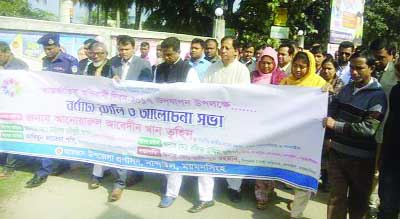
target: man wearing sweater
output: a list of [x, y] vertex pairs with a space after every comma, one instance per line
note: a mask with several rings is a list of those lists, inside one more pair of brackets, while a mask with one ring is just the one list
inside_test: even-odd
[[328, 203], [328, 219], [341, 219], [345, 218], [348, 211], [351, 218], [362, 218], [366, 215], [368, 208], [368, 201], [371, 191], [377, 145], [375, 138], [377, 130], [385, 115], [387, 103], [385, 93], [378, 81], [371, 76], [375, 69], [376, 60], [371, 54], [365, 51], [361, 51], [352, 55], [350, 59], [350, 70], [352, 82], [345, 86], [335, 98], [329, 107], [329, 117], [325, 118], [323, 124], [327, 129], [327, 133], [331, 140], [331, 148], [329, 158], [328, 173], [331, 179], [331, 186], [330, 197]]

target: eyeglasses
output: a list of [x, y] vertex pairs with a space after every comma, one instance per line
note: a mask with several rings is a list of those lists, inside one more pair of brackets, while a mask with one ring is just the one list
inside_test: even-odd
[[92, 52], [93, 55], [104, 55], [106, 53], [104, 52]]
[[344, 52], [339, 52], [340, 57], [341, 56], [345, 55], [347, 57], [351, 56], [353, 54]]

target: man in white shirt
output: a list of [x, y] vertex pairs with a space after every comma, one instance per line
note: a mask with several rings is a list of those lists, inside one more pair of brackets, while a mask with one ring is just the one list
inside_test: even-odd
[[[208, 70], [205, 79], [202, 81], [205, 83], [228, 84], [250, 84], [250, 74], [248, 68], [237, 60], [235, 58], [235, 54], [239, 48], [238, 42], [233, 37], [227, 36], [221, 40], [221, 47], [220, 52], [221, 60], [211, 65]], [[227, 179], [228, 185], [228, 196], [232, 202], [239, 202], [241, 199], [240, 193], [242, 180], [243, 179], [229, 178]]]
[[337, 71], [337, 75], [344, 83], [344, 85], [347, 85], [350, 81], [351, 77], [350, 68], [350, 58], [351, 56], [354, 52], [354, 45], [352, 42], [348, 41], [344, 41], [340, 43], [338, 53], [339, 57], [338, 59], [339, 67]]
[[280, 70], [282, 70], [288, 77], [291, 73], [291, 62], [295, 54], [295, 47], [290, 43], [283, 43], [279, 46], [278, 53], [278, 63]]

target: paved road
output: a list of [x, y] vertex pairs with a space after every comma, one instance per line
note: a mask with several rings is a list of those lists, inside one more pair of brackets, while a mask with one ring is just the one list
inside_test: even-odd
[[[242, 219], [289, 219], [289, 213], [286, 207], [287, 201], [293, 197], [289, 190], [277, 189], [279, 198], [270, 204], [268, 209], [261, 211], [255, 208], [254, 197], [249, 189], [243, 192], [243, 201], [238, 204], [231, 203], [225, 195], [226, 190], [224, 180], [218, 179], [215, 191], [216, 205], [197, 214], [192, 214], [187, 212], [197, 198], [196, 185], [195, 179], [190, 177], [184, 179], [184, 183], [181, 189], [181, 195], [170, 208], [162, 209], [157, 207], [160, 200], [159, 188], [160, 184], [160, 177], [155, 174], [146, 174], [144, 181], [124, 191], [122, 199], [114, 203], [106, 202], [111, 191], [112, 181], [110, 177], [106, 179], [103, 186], [96, 190], [88, 190], [89, 168], [78, 168], [58, 177], [51, 176], [46, 183], [37, 188], [31, 189], [23, 188], [24, 183], [15, 183], [14, 193], [0, 198], [0, 219], [127, 219], [154, 219], [158, 218], [169, 219]], [[319, 193], [310, 203], [305, 212], [304, 218], [315, 219], [326, 219], [326, 193]], [[8, 179], [0, 183], [3, 187], [8, 181], [14, 184], [15, 180]], [[30, 174], [19, 172], [17, 176], [24, 173], [29, 180]]]

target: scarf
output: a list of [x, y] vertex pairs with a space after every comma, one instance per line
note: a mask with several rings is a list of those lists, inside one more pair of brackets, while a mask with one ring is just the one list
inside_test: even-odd
[[[259, 84], [273, 84], [278, 85], [282, 79], [286, 76], [285, 73], [278, 68], [278, 62], [277, 53], [274, 49], [270, 47], [266, 47], [263, 51], [258, 60], [257, 59], [256, 71], [253, 72], [252, 83]], [[259, 67], [260, 62], [261, 60], [264, 56], [268, 56], [272, 58], [274, 62], [274, 68], [271, 73], [262, 72]]]
[[[308, 71], [302, 78], [298, 79], [292, 74], [282, 80], [280, 84], [283, 85], [292, 85], [296, 86], [313, 87], [323, 87], [327, 82], [320, 76], [316, 74], [315, 60], [313, 54], [307, 51], [303, 51], [305, 52], [308, 58], [309, 62]], [[292, 65], [293, 67], [293, 62]]]

